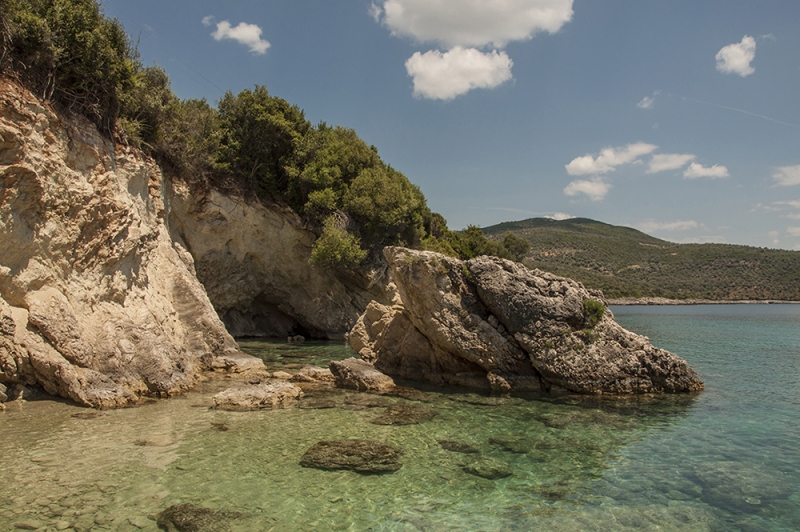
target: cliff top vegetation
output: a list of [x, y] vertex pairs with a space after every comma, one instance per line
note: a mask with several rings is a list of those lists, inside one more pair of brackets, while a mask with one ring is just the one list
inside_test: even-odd
[[116, 19], [105, 18], [96, 0], [0, 0], [0, 74], [18, 81], [61, 110], [84, 115], [117, 142], [134, 145], [155, 158], [165, 172], [194, 186], [199, 194], [211, 186], [251, 198], [291, 206], [318, 235], [311, 260], [325, 267], [348, 268], [372, 257], [385, 245], [401, 245], [434, 250], [463, 258], [487, 253], [510, 258], [520, 255], [522, 240], [489, 241], [478, 228], [472, 227], [463, 232], [450, 231], [442, 215], [431, 212], [420, 189], [379, 157], [377, 149], [361, 140], [353, 129], [324, 124], [312, 125], [299, 107], [271, 94], [262, 86], [224, 95], [215, 108], [204, 100], [181, 100], [172, 91], [167, 73], [158, 66], [143, 67], [134, 44]]

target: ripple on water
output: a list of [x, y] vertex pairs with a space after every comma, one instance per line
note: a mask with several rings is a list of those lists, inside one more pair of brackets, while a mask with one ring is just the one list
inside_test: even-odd
[[[642, 397], [624, 401], [573, 397], [549, 401], [536, 398], [495, 398], [430, 390], [410, 391], [391, 397], [312, 387], [296, 407], [252, 412], [211, 411], [211, 396], [227, 384], [224, 380], [208, 382], [187, 396], [92, 416], [88, 411], [60, 402], [43, 401], [10, 406], [1, 418], [0, 442], [5, 458], [0, 469], [9, 496], [0, 499], [0, 530], [13, 530], [14, 523], [80, 530], [157, 530], [156, 518], [167, 508], [200, 508], [198, 516], [222, 516], [229, 530], [350, 530], [355, 531], [470, 530], [631, 530], [793, 530], [800, 521], [798, 430], [784, 423], [794, 410], [774, 410], [760, 403], [756, 420], [713, 392], [694, 396]], [[391, 474], [365, 475], [351, 471], [307, 469], [300, 464], [305, 452], [321, 440], [374, 440], [402, 449], [401, 467]], [[250, 342], [248, 348], [260, 351], [271, 370], [351, 356], [341, 345], [280, 346]], [[374, 424], [374, 420], [400, 417], [418, 413], [413, 424]], [[723, 382], [734, 369], [725, 368], [719, 377]]]

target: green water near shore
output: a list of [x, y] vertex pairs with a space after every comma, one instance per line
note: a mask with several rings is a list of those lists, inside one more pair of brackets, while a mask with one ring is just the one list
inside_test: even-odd
[[[0, 415], [0, 471], [5, 495], [0, 501], [0, 530], [13, 530], [14, 524], [40, 525], [43, 530], [158, 530], [153, 517], [170, 505], [186, 502], [239, 513], [230, 530], [374, 530], [379, 531], [500, 530], [797, 530], [800, 526], [800, 337], [800, 307], [714, 307], [705, 310], [699, 307], [615, 307], [619, 322], [687, 358], [708, 383], [702, 394], [619, 400], [520, 397], [501, 399], [431, 390], [406, 398], [384, 398], [391, 403], [421, 405], [438, 413], [433, 419], [416, 425], [388, 426], [370, 423], [385, 409], [352, 405], [354, 393], [332, 389], [309, 389], [300, 407], [254, 412], [210, 411], [211, 395], [231, 385], [229, 378], [212, 379], [188, 395], [135, 408], [94, 413], [62, 402], [44, 401], [13, 405]], [[342, 438], [377, 439], [403, 448], [402, 469], [378, 476], [300, 467], [300, 456], [318, 440]], [[309, 361], [319, 364], [351, 355], [343, 344], [287, 344], [245, 340], [241, 347], [264, 358], [270, 369], [291, 370]], [[437, 441], [456, 440], [476, 446], [482, 455], [506, 463], [514, 475], [496, 480], [483, 479], [463, 471], [473, 456], [447, 451]], [[332, 408], [314, 409], [324, 399]]]

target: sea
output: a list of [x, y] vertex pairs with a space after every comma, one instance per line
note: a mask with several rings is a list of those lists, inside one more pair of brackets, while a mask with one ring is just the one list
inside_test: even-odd
[[[423, 387], [400, 396], [374, 397], [342, 390], [313, 389], [294, 407], [248, 412], [211, 410], [212, 395], [234, 383], [223, 375], [203, 382], [191, 393], [126, 409], [96, 412], [57, 399], [10, 404], [0, 417], [0, 530], [156, 531], [158, 516], [168, 507], [203, 508], [197, 530], [218, 531], [684, 531], [800, 531], [800, 305], [612, 306], [617, 322], [686, 359], [705, 381], [705, 391], [692, 394], [623, 398], [514, 396], [500, 397]], [[379, 440], [403, 449], [402, 467], [394, 472], [370, 475], [301, 467], [300, 459], [315, 442], [337, 439]], [[301, 344], [250, 339], [240, 343], [243, 350], [263, 358], [269, 369], [293, 371], [308, 363], [320, 365], [353, 355], [343, 343], [308, 342]], [[373, 423], [389, 405], [420, 405], [436, 416], [412, 425], [382, 425]], [[470, 474], [474, 460], [491, 460], [512, 474], [492, 480]], [[453, 452], [439, 442], [456, 441], [472, 453]]]

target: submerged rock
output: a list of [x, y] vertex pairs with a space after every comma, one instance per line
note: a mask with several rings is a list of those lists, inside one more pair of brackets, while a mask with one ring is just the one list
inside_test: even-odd
[[466, 454], [474, 454], [480, 452], [478, 448], [468, 443], [454, 440], [442, 439], [444, 440], [438, 440], [438, 442], [443, 449], [453, 452], [456, 452]]
[[435, 411], [422, 407], [414, 405], [394, 405], [387, 408], [386, 411], [371, 421], [373, 424], [382, 425], [407, 425], [416, 424], [433, 419], [436, 415]]
[[214, 408], [226, 410], [250, 410], [275, 407], [294, 401], [302, 397], [303, 393], [301, 389], [287, 382], [277, 382], [257, 385], [246, 386], [238, 388], [230, 388], [213, 396]]
[[390, 265], [401, 302], [390, 307], [372, 302], [349, 334], [350, 343], [360, 356], [388, 375], [443, 384], [490, 389], [496, 392], [535, 390], [592, 394], [612, 394], [697, 391], [703, 388], [703, 383], [683, 359], [652, 345], [647, 338], [632, 333], [617, 325], [600, 292], [587, 290], [579, 283], [502, 259], [484, 256], [462, 261], [435, 253], [388, 246], [383, 252]]
[[329, 366], [337, 387], [353, 389], [362, 391], [385, 392], [394, 388], [395, 384], [392, 378], [378, 371], [373, 365], [361, 360], [352, 357], [341, 361], [331, 361]]
[[226, 532], [232, 529], [229, 522], [242, 516], [239, 512], [209, 509], [188, 503], [172, 505], [162, 511], [157, 518], [157, 526], [167, 532]]
[[490, 457], [479, 457], [462, 467], [464, 471], [470, 474], [491, 480], [494, 480], [511, 476], [513, 472], [508, 464]]
[[328, 470], [348, 469], [361, 473], [377, 473], [392, 472], [398, 470], [402, 465], [399, 460], [403, 453], [402, 449], [383, 442], [370, 440], [332, 440], [328, 441], [321, 441], [309, 448], [301, 459], [300, 464], [304, 467]]

